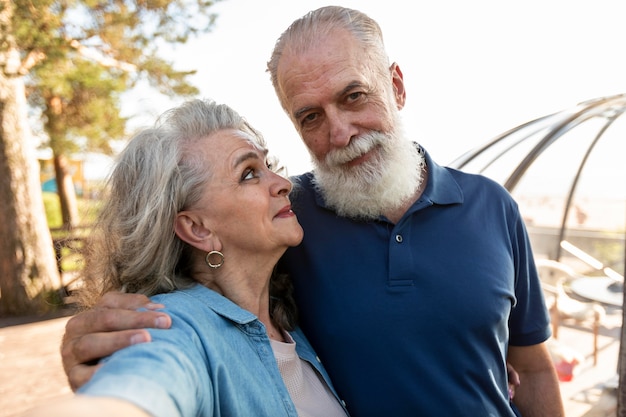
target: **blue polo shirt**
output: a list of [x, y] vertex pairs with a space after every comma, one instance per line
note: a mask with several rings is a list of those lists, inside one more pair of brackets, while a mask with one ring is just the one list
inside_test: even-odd
[[357, 221], [338, 216], [325, 206], [323, 199], [314, 189], [310, 172], [295, 178], [296, 186], [291, 196], [293, 208], [305, 231], [303, 244], [286, 252], [279, 267], [292, 274], [302, 328], [321, 358], [338, 392], [353, 416], [427, 416], [514, 416], [508, 397], [506, 358], [508, 344], [523, 346], [544, 342], [550, 335], [549, 322], [525, 227], [515, 202], [504, 188], [490, 179], [439, 166], [426, 154], [429, 176], [425, 192], [396, 225], [383, 218], [373, 221]]

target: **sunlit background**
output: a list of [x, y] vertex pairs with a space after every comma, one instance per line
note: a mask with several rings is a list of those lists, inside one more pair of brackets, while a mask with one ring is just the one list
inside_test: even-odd
[[[430, 152], [438, 162], [446, 164], [462, 153], [523, 122], [570, 107], [581, 101], [626, 92], [626, 27], [623, 20], [626, 13], [624, 0], [579, 1], [575, 0], [535, 0], [516, 2], [496, 0], [407, 1], [401, 0], [345, 0], [336, 3], [361, 10], [377, 20], [382, 27], [390, 58], [401, 66], [407, 87], [407, 104], [402, 112], [407, 132]], [[308, 155], [275, 97], [265, 66], [277, 37], [295, 19], [308, 11], [331, 3], [327, 1], [260, 0], [224, 0], [215, 5], [214, 10], [218, 15], [214, 31], [176, 50], [163, 50], [164, 55], [175, 59], [179, 69], [198, 69], [194, 82], [201, 88], [201, 95], [231, 105], [263, 132], [272, 150], [288, 166], [290, 174], [301, 173], [310, 167]], [[151, 123], [156, 115], [177, 103], [158, 97], [143, 87], [125, 97], [125, 113], [134, 115], [133, 126], [141, 126]]]
[[[401, 66], [407, 89], [407, 106], [401, 111], [409, 137], [421, 143], [440, 164], [447, 164], [514, 127], [534, 119], [566, 109], [574, 109], [579, 102], [626, 93], [626, 0], [529, 0], [516, 2], [503, 0], [413, 0], [344, 0], [336, 3], [363, 10], [381, 24], [390, 58]], [[569, 416], [583, 416], [576, 411], [596, 399], [586, 387], [600, 387], [615, 376], [621, 334], [626, 220], [626, 163], [626, 97], [621, 104], [584, 123], [576, 123], [559, 132], [560, 139], [542, 153], [511, 193], [519, 204], [530, 235], [536, 260], [559, 260], [576, 269], [576, 275], [567, 288], [573, 291], [575, 283], [590, 283], [577, 295], [588, 298], [583, 312], [596, 311], [598, 301], [608, 305], [605, 319], [561, 329], [561, 346], [578, 349], [583, 355], [574, 381], [561, 385]], [[311, 169], [308, 154], [276, 99], [265, 67], [276, 39], [292, 21], [309, 11], [329, 3], [317, 0], [222, 0], [212, 9], [218, 16], [213, 32], [176, 49], [161, 48], [162, 55], [175, 61], [179, 70], [198, 70], [193, 82], [201, 89], [201, 95], [233, 106], [264, 134], [273, 153], [279, 156], [291, 175]], [[540, 127], [526, 142], [517, 139], [523, 135], [509, 135], [517, 145], [495, 146], [473, 162], [462, 168], [496, 178], [500, 173], [510, 174], [555, 125]], [[161, 97], [144, 85], [124, 95], [123, 108], [132, 129], [152, 124], [160, 113], [181, 103]], [[84, 179], [99, 180], [109, 171], [110, 158], [89, 154], [84, 161]], [[560, 293], [552, 305], [565, 320], [563, 306], [573, 304]], [[625, 115], [604, 133], [603, 125], [619, 111]], [[602, 139], [587, 160], [588, 141], [601, 135]], [[598, 367], [583, 363], [599, 350]], [[606, 268], [621, 275], [621, 280], [613, 278]], [[586, 168], [577, 176], [583, 161]], [[572, 349], [562, 349], [568, 356]], [[581, 403], [578, 392], [586, 398]]]

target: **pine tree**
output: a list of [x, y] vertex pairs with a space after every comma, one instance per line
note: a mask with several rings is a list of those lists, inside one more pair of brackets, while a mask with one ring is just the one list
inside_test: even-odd
[[[50, 234], [46, 222], [36, 161], [27, 118], [27, 90], [31, 105], [40, 109], [60, 176], [64, 175], [64, 160], [74, 151], [79, 140], [99, 149], [107, 149], [107, 140], [123, 134], [125, 121], [119, 114], [119, 93], [143, 79], [160, 92], [172, 96], [196, 95], [197, 89], [187, 81], [194, 71], [176, 71], [173, 64], [158, 55], [159, 48], [166, 44], [184, 43], [190, 36], [210, 30], [216, 16], [208, 11], [214, 2], [207, 0], [0, 0], [0, 200], [0, 316], [42, 311], [46, 308], [46, 294], [61, 286]], [[70, 225], [73, 221], [72, 204], [69, 198], [64, 204], [64, 218]]]

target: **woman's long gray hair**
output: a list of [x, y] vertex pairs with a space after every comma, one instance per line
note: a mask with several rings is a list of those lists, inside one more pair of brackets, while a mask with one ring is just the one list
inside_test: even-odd
[[190, 145], [220, 130], [235, 129], [249, 133], [261, 147], [266, 148], [262, 135], [253, 128], [236, 112], [228, 106], [209, 100], [190, 100], [164, 113], [153, 127], [141, 131], [131, 139], [124, 151], [120, 154], [115, 167], [110, 175], [96, 225], [87, 247], [85, 258], [83, 288], [78, 294], [79, 302], [89, 308], [105, 293], [112, 290], [153, 295], [189, 285], [191, 281], [185, 274], [188, 265], [189, 247], [174, 234], [174, 221], [178, 212], [197, 203], [201, 199], [202, 186], [211, 177], [211, 167], [192, 153]]

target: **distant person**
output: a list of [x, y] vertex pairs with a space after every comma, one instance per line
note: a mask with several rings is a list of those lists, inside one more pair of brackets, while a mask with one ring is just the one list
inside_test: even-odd
[[273, 171], [262, 136], [230, 108], [210, 101], [192, 100], [166, 113], [160, 125], [136, 134], [122, 154], [109, 181], [109, 192], [104, 202], [87, 258], [84, 300], [89, 307], [106, 291], [117, 290], [151, 296], [151, 303], [162, 303], [172, 322], [171, 330], [151, 330], [152, 344], [138, 344], [118, 352], [107, 359], [88, 384], [84, 385], [75, 397], [57, 404], [47, 404], [31, 414], [37, 416], [278, 416], [347, 416], [311, 346], [294, 322], [295, 312], [286, 299], [270, 302], [270, 287], [285, 288], [288, 281], [272, 275], [277, 261], [288, 247], [298, 245], [304, 235], [289, 202], [291, 182]]
[[[389, 62], [378, 23], [359, 11], [333, 6], [317, 9], [297, 20], [279, 37], [267, 67], [279, 100], [309, 150], [316, 169], [294, 178], [293, 206], [306, 234], [301, 245], [288, 249], [278, 267], [292, 276], [302, 327], [321, 358], [347, 408], [353, 416], [514, 416], [564, 416], [557, 376], [545, 342], [550, 336], [549, 321], [526, 229], [515, 202], [502, 186], [484, 177], [465, 173], [435, 164], [423, 147], [404, 135], [399, 112], [405, 104], [406, 90], [400, 66]], [[129, 311], [146, 301], [114, 294], [96, 309], [70, 319], [63, 344], [64, 366], [73, 385], [80, 385], [95, 371], [89, 362], [135, 341], [148, 341], [144, 330], [129, 330], [154, 325], [161, 313]], [[507, 360], [519, 374], [520, 384], [511, 403], [507, 383]]]

